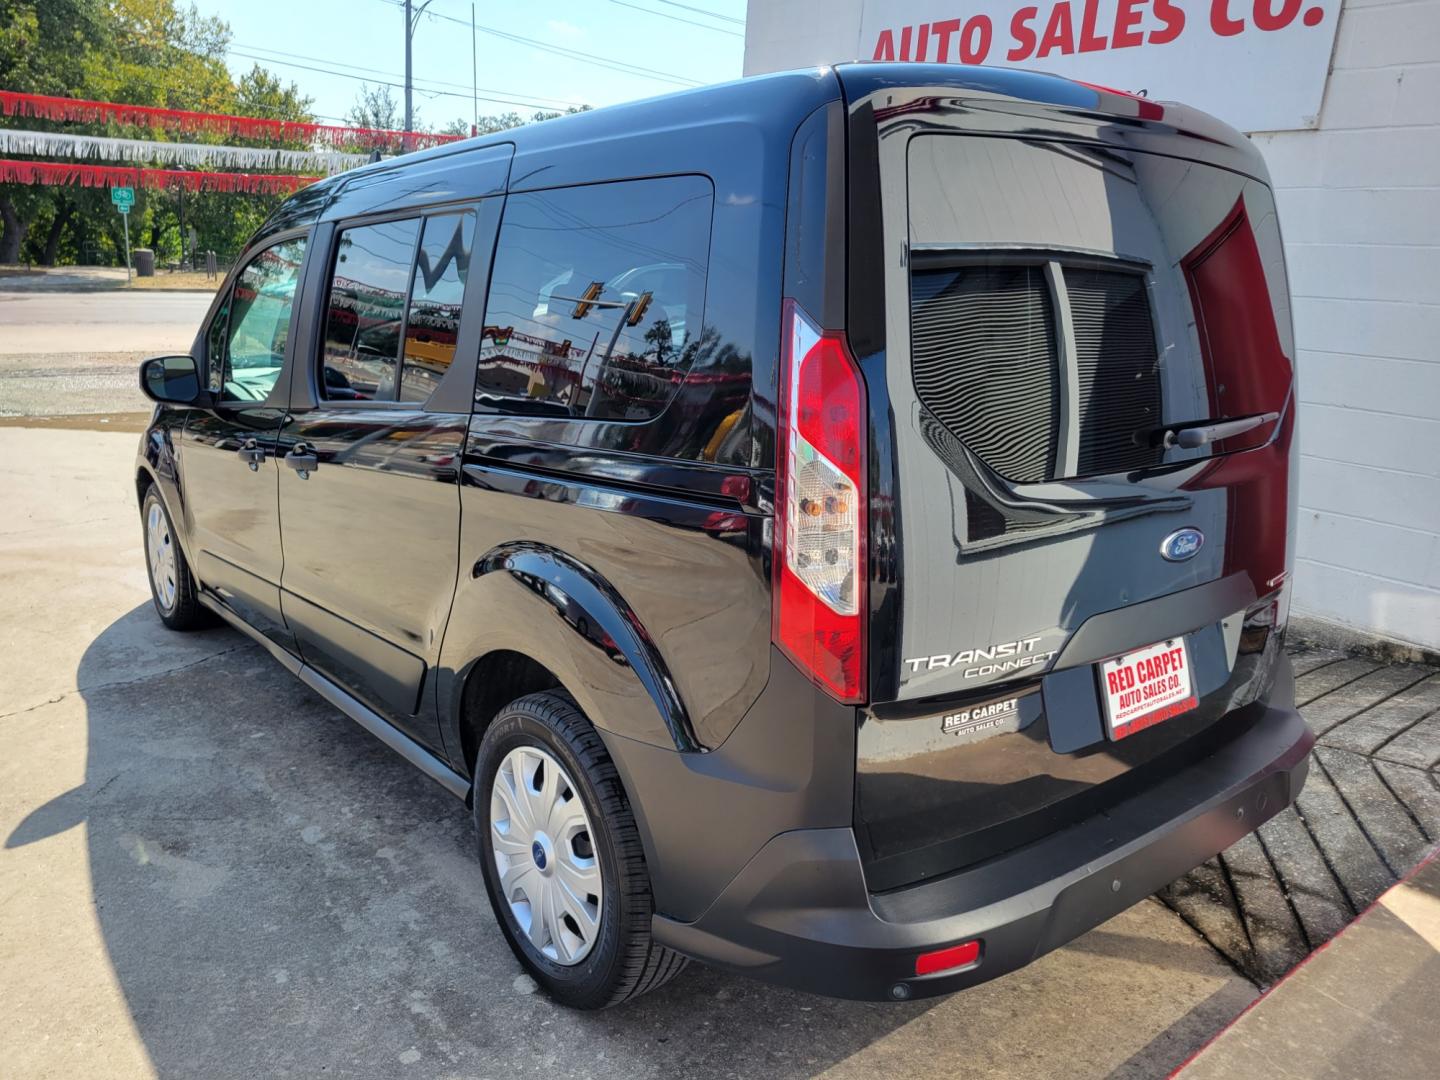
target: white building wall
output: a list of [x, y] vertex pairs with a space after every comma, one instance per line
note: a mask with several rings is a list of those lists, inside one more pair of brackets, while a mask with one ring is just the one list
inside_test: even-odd
[[1294, 600], [1296, 612], [1393, 639], [1440, 650], [1440, 0], [1345, 0], [1318, 129], [1254, 135], [1271, 170], [1286, 245], [1295, 318], [1300, 407], [1300, 513]]
[[[1345, 0], [1318, 129], [1254, 135], [1270, 167], [1286, 244], [1296, 332], [1300, 409], [1300, 513], [1294, 600], [1295, 613], [1432, 650], [1440, 649], [1440, 0]], [[857, 58], [863, 0], [750, 0], [746, 34], [745, 74]]]

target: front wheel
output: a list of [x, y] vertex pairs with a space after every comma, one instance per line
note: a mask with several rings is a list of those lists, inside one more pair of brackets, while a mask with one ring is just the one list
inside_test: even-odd
[[153, 602], [157, 613], [166, 627], [173, 630], [185, 631], [199, 628], [208, 624], [207, 612], [197, 601], [195, 584], [183, 552], [178, 543], [170, 517], [156, 489], [152, 486], [147, 490], [142, 505], [142, 525], [147, 567]]
[[487, 730], [477, 756], [473, 794], [474, 814], [487, 890], [508, 944], [529, 973], [557, 1001], [576, 1008], [599, 1009], [636, 997], [669, 981], [686, 966], [686, 958], [653, 942], [650, 931], [653, 901], [639, 832], [617, 772], [598, 734], [567, 694], [547, 692], [525, 696], [505, 708]]

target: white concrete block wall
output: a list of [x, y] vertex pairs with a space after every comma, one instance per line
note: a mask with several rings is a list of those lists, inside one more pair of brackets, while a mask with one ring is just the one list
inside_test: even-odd
[[1348, 0], [1343, 10], [1318, 130], [1254, 135], [1270, 166], [1286, 243], [1295, 318], [1301, 422], [1300, 513], [1295, 590], [1295, 612], [1400, 641], [1440, 650], [1440, 0]]

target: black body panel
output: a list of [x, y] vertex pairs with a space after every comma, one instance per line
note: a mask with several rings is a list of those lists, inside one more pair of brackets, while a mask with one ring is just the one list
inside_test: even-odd
[[416, 408], [330, 408], [293, 411], [279, 438], [282, 459], [303, 445], [318, 461], [305, 475], [282, 463], [279, 485], [285, 549], [282, 605], [306, 661], [340, 682], [430, 747], [440, 746], [433, 713], [416, 719], [424, 673], [436, 661], [455, 584], [460, 511], [458, 474], [466, 417], [424, 412]]

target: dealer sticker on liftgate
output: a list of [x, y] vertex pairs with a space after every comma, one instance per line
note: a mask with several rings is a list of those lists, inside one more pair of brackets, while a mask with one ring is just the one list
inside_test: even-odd
[[1192, 689], [1189, 659], [1183, 638], [1176, 638], [1104, 661], [1100, 665], [1109, 733], [1112, 739], [1120, 739], [1187, 711], [1198, 704]]

